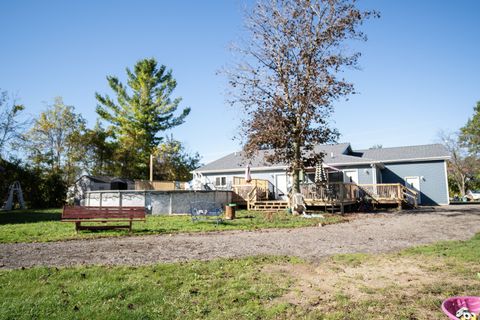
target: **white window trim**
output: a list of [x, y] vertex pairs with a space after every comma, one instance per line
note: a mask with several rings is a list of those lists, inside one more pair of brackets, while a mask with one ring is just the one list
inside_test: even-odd
[[409, 187], [407, 185], [407, 181], [405, 181], [409, 178], [418, 178], [419, 184], [419, 188], [418, 193], [419, 191], [418, 198], [419, 196], [418, 203], [419, 204], [421, 204], [421, 196], [422, 190], [421, 186], [422, 182], [421, 176], [405, 176], [404, 179], [404, 183], [405, 187]]
[[[226, 187], [227, 185], [227, 177], [225, 176], [216, 176], [215, 179], [215, 187]], [[220, 183], [222, 183], [222, 179], [225, 178], [225, 184], [217, 184], [217, 179], [220, 179]]]

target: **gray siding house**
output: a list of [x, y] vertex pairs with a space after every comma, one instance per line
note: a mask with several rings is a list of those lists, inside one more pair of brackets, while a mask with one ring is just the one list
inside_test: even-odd
[[[354, 183], [360, 185], [374, 185], [394, 183], [399, 183], [419, 192], [418, 204], [425, 205], [445, 205], [449, 203], [447, 172], [447, 161], [450, 157], [448, 151], [440, 144], [410, 146], [361, 150], [353, 150], [349, 142], [331, 145], [318, 145], [314, 151], [325, 153], [324, 164], [327, 170], [327, 174], [337, 181], [342, 180], [347, 183]], [[252, 179], [259, 179], [268, 180], [272, 186], [276, 199], [285, 199], [291, 184], [286, 165], [270, 165], [265, 160], [265, 154], [271, 151], [261, 151], [252, 159], [246, 159], [243, 152], [234, 152], [223, 157], [193, 171], [194, 176], [193, 189], [231, 190], [234, 183], [234, 177], [244, 177], [246, 166], [249, 165]], [[314, 182], [314, 168], [310, 168], [305, 171], [303, 182]]]

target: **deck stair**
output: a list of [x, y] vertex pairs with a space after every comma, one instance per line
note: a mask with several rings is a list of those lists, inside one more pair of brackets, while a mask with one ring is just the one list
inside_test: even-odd
[[267, 211], [281, 211], [286, 210], [289, 206], [288, 201], [278, 200], [271, 200], [269, 201], [255, 201], [251, 203], [250, 204], [250, 210]]
[[376, 193], [372, 191], [374, 190], [369, 190], [369, 188], [361, 187], [363, 186], [359, 185], [359, 190], [361, 190], [364, 194], [366, 196], [370, 199], [377, 204], [379, 204], [380, 203], [378, 198], [380, 197]]

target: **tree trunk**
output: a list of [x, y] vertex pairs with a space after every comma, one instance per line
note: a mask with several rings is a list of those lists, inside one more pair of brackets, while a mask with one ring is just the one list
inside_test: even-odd
[[465, 187], [465, 183], [466, 177], [463, 175], [461, 175], [461, 180], [459, 186], [460, 192], [462, 199], [465, 196], [466, 192]]
[[297, 141], [294, 144], [294, 164], [292, 170], [292, 179], [293, 177], [292, 186], [292, 192], [293, 194], [298, 193], [300, 193], [300, 169], [301, 158], [300, 145]]

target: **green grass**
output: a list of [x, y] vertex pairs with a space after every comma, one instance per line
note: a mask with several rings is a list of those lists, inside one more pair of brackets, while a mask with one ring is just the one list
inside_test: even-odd
[[[320, 223], [325, 224], [337, 223], [345, 221], [344, 217], [337, 215], [325, 215], [325, 219], [307, 219], [282, 212], [274, 213], [267, 213], [247, 211], [237, 211], [237, 219], [230, 221], [225, 221], [218, 225], [213, 221], [204, 221], [192, 222], [189, 216], [147, 216], [147, 222], [137, 222], [133, 224], [133, 235], [164, 234], [187, 232], [203, 232], [229, 230], [251, 230], [267, 228], [289, 228], [311, 226], [315, 226]], [[60, 223], [61, 209], [49, 209], [47, 210], [19, 210], [4, 212], [0, 212], [0, 243], [29, 242], [43, 242], [74, 239], [120, 236], [128, 236], [128, 230], [81, 231], [77, 235], [73, 223]]]
[[208, 262], [198, 262], [167, 264], [144, 267], [82, 267], [61, 269], [53, 268], [37, 268], [24, 270], [0, 271], [0, 319], [261, 319], [274, 316], [281, 307], [264, 308], [264, 304], [285, 292], [290, 280], [286, 278], [280, 279], [260, 270], [267, 264], [285, 262], [295, 263], [298, 261], [287, 258], [266, 258], [258, 257], [235, 260], [220, 260]]
[[424, 246], [420, 246], [405, 250], [402, 254], [409, 255], [417, 255], [419, 254], [429, 256], [449, 258], [451, 261], [455, 261], [467, 263], [480, 263], [480, 232], [471, 239], [467, 241], [445, 241], [439, 242], [433, 245]]
[[[36, 268], [0, 271], [0, 319], [324, 319], [328, 320], [343, 319], [444, 319], [439, 307], [442, 300], [453, 295], [480, 295], [480, 280], [472, 273], [480, 270], [478, 261], [472, 261], [478, 254], [464, 256], [463, 253], [476, 246], [480, 238], [480, 234], [467, 241], [454, 241], [419, 247], [392, 254], [372, 255], [344, 254], [332, 257], [314, 266], [300, 259], [284, 257], [254, 257], [239, 259], [222, 259], [204, 262], [175, 263], [136, 267], [102, 267], [98, 266], [59, 268]], [[428, 282], [417, 282], [413, 280], [406, 286], [400, 282], [389, 282], [369, 288], [364, 279], [377, 277], [376, 273], [384, 267], [399, 266], [382, 273], [397, 272], [412, 261], [420, 261], [430, 273]], [[326, 290], [314, 291], [325, 279], [325, 271], [333, 267], [341, 271], [333, 271], [337, 285]], [[428, 269], [429, 264], [440, 266], [451, 261], [468, 269], [471, 273], [459, 273], [449, 268], [434, 270]], [[309, 266], [308, 270], [321, 270], [312, 286], [307, 283], [315, 272], [303, 277], [299, 273], [306, 272], [303, 266]], [[360, 297], [342, 286], [357, 280], [362, 293]], [[348, 272], [357, 268], [365, 271], [361, 279], [354, 279]], [[292, 292], [296, 294], [297, 301], [284, 300]], [[288, 266], [290, 271], [279, 271], [278, 266]]]

